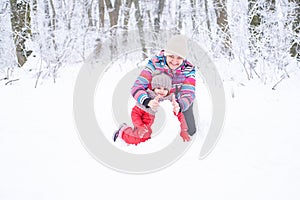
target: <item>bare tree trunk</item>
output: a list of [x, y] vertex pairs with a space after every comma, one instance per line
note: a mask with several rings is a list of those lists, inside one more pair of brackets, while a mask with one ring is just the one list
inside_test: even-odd
[[[55, 66], [59, 61], [58, 54], [58, 46], [56, 42], [56, 37], [55, 32], [57, 27], [56, 23], [57, 21], [56, 12], [53, 0], [44, 0], [44, 2], [45, 22], [47, 22], [47, 25], [43, 28], [47, 31], [43, 33], [46, 35], [42, 36], [44, 40], [42, 44], [43, 48], [42, 48], [44, 52], [41, 52], [47, 54], [46, 51], [47, 51], [51, 52], [51, 56], [44, 57], [44, 58], [47, 63], [48, 72], [44, 75], [49, 75], [53, 76], [53, 79], [55, 83], [56, 73], [56, 66], [53, 67], [52, 65], [54, 62]], [[39, 79], [42, 73], [42, 71], [40, 71], [38, 75], [36, 83], [38, 83], [38, 79]]]
[[154, 19], [154, 29], [156, 33], [159, 33], [160, 27], [160, 22], [161, 24], [160, 20], [161, 16], [162, 15], [165, 4], [165, 0], [159, 0], [157, 12], [158, 12], [155, 18]]
[[18, 64], [21, 68], [24, 64], [27, 60], [27, 58], [32, 52], [31, 50], [27, 50], [26, 47], [25, 43], [27, 39], [31, 37], [31, 27], [30, 6], [29, 2], [22, 2], [24, 1], [19, 2], [16, 0], [10, 0], [11, 12], [11, 21], [12, 29], [15, 35], [14, 36], [14, 43], [16, 48], [16, 52], [18, 63]]
[[258, 60], [262, 55], [261, 43], [264, 36], [264, 31], [260, 27], [264, 25], [263, 17], [264, 17], [261, 13], [262, 10], [270, 12], [274, 12], [275, 10], [275, 0], [266, 0], [263, 2], [261, 2], [257, 0], [249, 0], [248, 5], [249, 28], [249, 30], [250, 36], [248, 44], [250, 53], [250, 59], [248, 60], [250, 68], [250, 78], [253, 78], [253, 73], [259, 77], [258, 73], [256, 72], [256, 68]]
[[93, 22], [92, 11], [93, 0], [89, 1], [90, 0], [85, 0], [84, 2], [84, 6], [88, 16], [88, 27], [92, 27], [93, 26]]
[[112, 26], [116, 25], [115, 21], [114, 9], [110, 0], [105, 0], [106, 8], [107, 6], [107, 11], [109, 15], [110, 25], [110, 27], [114, 27]]
[[145, 39], [143, 28], [144, 26], [144, 22], [142, 14], [141, 16], [140, 6], [138, 0], [133, 0], [135, 7], [136, 10], [135, 15], [138, 27], [140, 37], [140, 41], [142, 48], [143, 55], [143, 59], [146, 59], [147, 57], [147, 53]]
[[105, 2], [109, 16], [110, 23], [110, 27], [112, 28], [117, 25], [119, 16], [119, 11], [121, 4], [121, 0], [115, 0], [114, 5], [113, 7], [111, 1], [112, 0], [105, 0]]
[[[55, 36], [54, 32], [56, 28], [56, 14], [53, 2], [54, 1], [50, 0], [44, 0], [44, 6], [45, 18], [47, 22], [48, 20], [48, 26], [50, 34], [52, 39], [52, 43], [55, 50], [57, 49], [57, 46], [55, 40]], [[53, 10], [52, 11], [52, 16], [50, 16], [50, 10]], [[49, 3], [50, 2], [51, 9], [49, 7]]]
[[128, 29], [128, 25], [130, 16], [130, 10], [133, 0], [126, 0], [125, 3], [124, 19], [123, 22], [124, 29]]
[[292, 28], [295, 36], [294, 39], [292, 39], [291, 43], [291, 47], [290, 52], [292, 56], [297, 58], [298, 61], [300, 61], [300, 44], [299, 40], [296, 39], [298, 34], [298, 38], [299, 37], [300, 31], [300, 1], [298, 0], [289, 0], [289, 3], [293, 3], [299, 6], [295, 8], [295, 11], [292, 17], [295, 18], [294, 23], [293, 21]]
[[[115, 0], [114, 5], [113, 7], [111, 1], [112, 0], [105, 0], [106, 8], [107, 6], [107, 11], [109, 15], [110, 27], [110, 33], [112, 37], [113, 38], [116, 34], [117, 27], [119, 15], [119, 11], [121, 4], [121, 0]], [[111, 59], [117, 52], [117, 46], [116, 41], [112, 40], [110, 45], [111, 55]]]
[[190, 4], [192, 9], [191, 13], [191, 17], [192, 21], [193, 31], [195, 31], [196, 27], [196, 0], [190, 0]]
[[35, 15], [36, 15], [37, 9], [37, 0], [33, 0], [32, 3], [33, 1], [32, 5], [32, 9]]
[[177, 12], [177, 18], [176, 16], [177, 20], [177, 31], [179, 34], [182, 29], [182, 17], [183, 19], [182, 14], [182, 10], [181, 12], [182, 8], [181, 10], [182, 0], [180, 0], [178, 6], [177, 10], [176, 8]]
[[[126, 38], [127, 38], [128, 34], [128, 26], [130, 15], [130, 10], [133, 0], [126, 0], [125, 3], [124, 18], [123, 23], [123, 27], [125, 31], [124, 30], [123, 37]], [[125, 39], [123, 42], [125, 46], [127, 42], [127, 41]]]
[[[252, 42], [251, 40], [250, 43], [252, 43], [258, 39], [256, 37], [258, 34], [255, 29], [261, 24], [261, 17], [258, 13], [257, 10], [258, 12], [257, 0], [250, 0], [249, 3], [248, 10], [249, 22], [250, 28], [249, 26], [250, 32], [250, 39], [254, 41]], [[250, 48], [252, 48], [251, 46]]]
[[69, 18], [68, 19], [68, 29], [71, 30], [71, 21], [74, 13], [76, 2], [75, 1], [77, 0], [73, 0], [72, 5], [72, 7]]
[[221, 30], [219, 35], [222, 36], [223, 40], [223, 49], [226, 54], [231, 57], [232, 55], [232, 49], [231, 51], [232, 45], [231, 38], [229, 30], [228, 19], [226, 3], [226, 0], [214, 0], [215, 14], [216, 12], [217, 20], [217, 24], [220, 29]]
[[211, 35], [211, 28], [209, 15], [208, 6], [208, 2], [207, 1], [209, 0], [205, 0], [204, 3], [205, 7], [206, 21], [207, 28], [209, 33], [209, 37], [212, 38]]
[[49, 4], [47, 0], [44, 0], [44, 6], [45, 18], [47, 22], [48, 20], [48, 27], [52, 28], [51, 27], [51, 22], [50, 18], [51, 20], [50, 13]]
[[55, 30], [56, 28], [56, 11], [54, 5], [53, 0], [49, 0], [50, 2], [50, 4], [52, 12], [52, 16], [51, 20], [52, 30]]
[[250, 67], [250, 69], [249, 78], [253, 78], [252, 71], [254, 69], [255, 69], [257, 63], [257, 59], [256, 59], [259, 53], [259, 50], [256, 44], [257, 44], [257, 42], [261, 40], [261, 36], [257, 29], [260, 26], [262, 19], [260, 15], [257, 11], [259, 10], [257, 2], [257, 0], [249, 0], [248, 7], [249, 27], [250, 36], [249, 40], [249, 44], [250, 56], [251, 60], [248, 60]]
[[104, 27], [104, 23], [105, 9], [104, 1], [103, 0], [99, 0], [98, 2], [99, 18], [99, 27], [103, 27], [102, 28]]
[[147, 13], [149, 26], [152, 27], [153, 26], [152, 23], [151, 17], [150, 10], [147, 10], [146, 13]]

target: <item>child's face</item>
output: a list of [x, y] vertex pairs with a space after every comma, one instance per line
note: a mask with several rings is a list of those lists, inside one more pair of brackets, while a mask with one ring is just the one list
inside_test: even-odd
[[167, 96], [168, 92], [168, 89], [163, 87], [157, 87], [154, 89], [154, 93], [157, 95], [159, 95], [163, 97]]

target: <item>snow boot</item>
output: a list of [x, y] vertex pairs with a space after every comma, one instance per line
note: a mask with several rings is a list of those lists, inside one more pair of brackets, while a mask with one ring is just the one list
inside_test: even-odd
[[115, 131], [112, 138], [115, 143], [118, 137], [121, 137], [119, 135], [121, 131], [121, 129], [125, 129], [123, 128], [129, 126], [125, 123], [122, 123], [117, 131]]

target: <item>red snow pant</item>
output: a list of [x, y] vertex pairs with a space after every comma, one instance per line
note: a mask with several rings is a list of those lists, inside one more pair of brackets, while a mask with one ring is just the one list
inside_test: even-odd
[[[125, 128], [121, 134], [122, 139], [128, 144], [134, 144], [136, 145], [147, 140], [151, 138], [152, 129], [151, 128], [155, 118], [155, 116], [147, 112], [136, 106], [132, 108], [131, 116], [132, 122], [134, 126], [134, 128], [129, 127]], [[177, 117], [180, 123], [181, 132], [185, 132], [189, 129], [188, 128], [184, 115], [180, 111], [177, 115]]]
[[129, 127], [125, 128], [121, 134], [123, 136], [121, 136], [124, 141], [129, 144], [134, 144], [136, 145], [147, 140], [151, 138], [151, 135], [152, 131], [151, 127], [154, 121], [155, 116], [147, 112], [136, 106], [132, 108], [131, 116], [132, 122], [134, 126], [134, 128]]

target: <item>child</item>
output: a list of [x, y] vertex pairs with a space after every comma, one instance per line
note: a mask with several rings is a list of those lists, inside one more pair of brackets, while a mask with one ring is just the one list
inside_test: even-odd
[[[114, 142], [119, 138], [123, 139], [127, 144], [134, 144], [136, 145], [147, 140], [151, 138], [152, 131], [151, 127], [154, 121], [156, 109], [150, 108], [148, 105], [147, 107], [137, 102], [137, 103], [133, 108], [131, 113], [131, 117], [134, 128], [129, 127], [127, 124], [123, 123], [118, 130], [114, 133], [113, 138]], [[181, 130], [180, 135], [183, 139], [183, 141], [189, 141], [190, 139], [187, 130], [188, 130], [186, 122], [184, 116], [182, 112], [178, 112], [179, 108], [178, 104], [175, 100], [174, 94], [169, 92], [172, 87], [172, 79], [166, 74], [158, 70], [153, 72], [152, 77], [151, 86], [146, 90], [149, 96], [153, 101], [151, 102], [158, 105], [160, 101], [168, 100], [172, 101], [174, 109], [174, 113], [179, 118]], [[148, 89], [152, 87], [152, 90]]]

